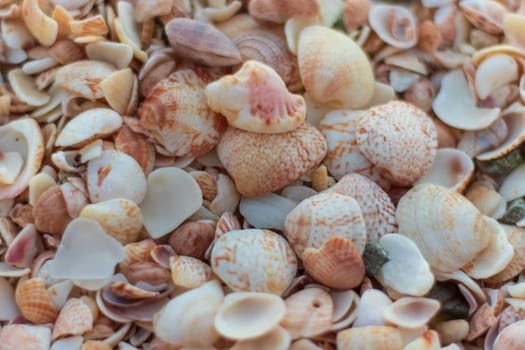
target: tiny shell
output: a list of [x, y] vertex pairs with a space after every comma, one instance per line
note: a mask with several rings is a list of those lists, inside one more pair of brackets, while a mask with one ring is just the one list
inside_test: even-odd
[[485, 99], [496, 89], [518, 80], [519, 76], [518, 69], [518, 64], [514, 58], [508, 55], [499, 54], [495, 54], [482, 61], [477, 67], [475, 75], [475, 85], [476, 91], [480, 99]]
[[133, 57], [133, 51], [131, 47], [125, 44], [114, 42], [104, 41], [100, 41], [102, 42], [97, 42], [87, 45], [85, 49], [87, 57], [91, 60], [99, 61], [103, 61], [111, 64], [120, 69], [126, 68], [130, 63]]
[[104, 97], [100, 84], [106, 77], [114, 73], [117, 70], [111, 65], [102, 61], [86, 60], [71, 63], [62, 67], [56, 74], [55, 80], [64, 90], [73, 95], [83, 97], [90, 100], [95, 100]]
[[31, 77], [27, 75], [20, 69], [14, 69], [9, 71], [7, 75], [8, 80], [13, 90], [13, 91], [20, 100], [32, 106], [42, 106], [48, 103], [50, 99], [49, 95], [45, 93], [40, 91], [36, 88], [35, 81]]
[[66, 336], [73, 336], [82, 335], [92, 329], [93, 327], [94, 318], [91, 310], [85, 302], [77, 298], [73, 298], [68, 300], [62, 308], [54, 325], [52, 335], [53, 340]]
[[385, 320], [392, 323], [397, 326], [402, 328], [415, 329], [425, 326], [430, 320], [439, 310], [441, 306], [438, 300], [427, 298], [423, 298], [405, 297], [400, 299], [399, 299], [385, 309], [383, 313], [383, 316]]
[[403, 347], [403, 342], [400, 331], [396, 328], [380, 326], [368, 326], [366, 327], [351, 328], [337, 333], [337, 348], [340, 350], [401, 350]]
[[268, 230], [248, 229], [231, 231], [219, 237], [212, 249], [211, 262], [212, 268], [216, 275], [234, 291], [246, 291], [263, 292], [275, 294], [282, 294], [291, 283], [297, 271], [297, 259], [287, 241], [281, 236]]
[[53, 323], [57, 317], [58, 311], [56, 307], [47, 293], [45, 283], [42, 278], [31, 278], [19, 284], [16, 289], [15, 294], [16, 302], [23, 316], [30, 321], [36, 324]]
[[51, 345], [51, 331], [49, 327], [24, 324], [9, 324], [2, 328], [0, 332], [0, 350], [24, 349], [37, 350], [49, 350]]
[[306, 114], [305, 102], [302, 96], [289, 93], [284, 83], [275, 70], [265, 64], [255, 61], [246, 61], [234, 75], [227, 75], [207, 86], [205, 92], [208, 104], [211, 109], [225, 116], [228, 120], [230, 126], [253, 132], [266, 133], [274, 133], [287, 132], [296, 128], [304, 121]]
[[213, 278], [213, 273], [210, 267], [205, 263], [195, 258], [186, 256], [172, 256], [169, 260], [172, 279], [174, 285], [177, 286], [189, 289], [197, 288]]
[[386, 43], [395, 47], [405, 49], [415, 46], [417, 42], [417, 30], [416, 19], [413, 13], [407, 8], [400, 6], [381, 4], [374, 4], [368, 14], [368, 18], [370, 25], [377, 35]]

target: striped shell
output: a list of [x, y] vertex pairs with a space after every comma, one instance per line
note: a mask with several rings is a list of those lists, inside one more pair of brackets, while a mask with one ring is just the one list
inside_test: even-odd
[[57, 317], [58, 310], [47, 292], [44, 279], [40, 278], [31, 278], [19, 284], [15, 292], [15, 300], [23, 316], [30, 321], [36, 324], [53, 323]]

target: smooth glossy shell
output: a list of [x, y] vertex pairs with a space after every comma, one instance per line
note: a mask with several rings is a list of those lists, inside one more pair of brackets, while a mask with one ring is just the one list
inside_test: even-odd
[[263, 292], [275, 294], [282, 294], [291, 283], [296, 274], [297, 266], [297, 258], [286, 240], [278, 234], [266, 230], [248, 229], [231, 231], [219, 237], [212, 249], [211, 258], [212, 268], [216, 275], [234, 291], [244, 291]]
[[525, 334], [523, 331], [525, 327], [525, 321], [523, 320], [517, 322], [510, 325], [502, 330], [494, 341], [493, 350], [517, 350], [521, 349], [525, 340]]

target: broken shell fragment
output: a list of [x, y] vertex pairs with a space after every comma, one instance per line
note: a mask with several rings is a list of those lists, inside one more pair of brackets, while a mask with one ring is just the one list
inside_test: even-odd
[[34, 79], [24, 73], [22, 69], [14, 69], [9, 71], [7, 75], [8, 80], [13, 90], [13, 91], [20, 100], [32, 106], [42, 106], [46, 104], [50, 101], [50, 96], [47, 94], [37, 89]]
[[208, 104], [212, 110], [225, 116], [231, 126], [249, 131], [263, 133], [274, 133], [287, 132], [296, 128], [304, 121], [306, 114], [305, 102], [302, 96], [289, 93], [284, 83], [280, 77], [271, 67], [256, 61], [248, 61], [233, 75], [227, 75], [207, 86], [205, 92]]
[[50, 328], [46, 326], [42, 326], [26, 324], [9, 324], [2, 328], [0, 332], [0, 350], [22, 349], [41, 350], [46, 350], [50, 349], [51, 343], [51, 332]]
[[38, 0], [23, 0], [21, 8], [22, 10], [22, 19], [33, 36], [44, 46], [51, 46], [55, 41], [58, 34], [58, 24], [54, 19], [50, 17], [39, 7], [40, 5]]
[[47, 292], [44, 279], [40, 278], [31, 278], [19, 284], [16, 289], [15, 294], [16, 303], [24, 317], [35, 324], [53, 323], [57, 317], [58, 311]]
[[84, 60], [68, 64], [59, 69], [56, 74], [55, 81], [64, 90], [71, 94], [91, 100], [95, 100], [103, 97], [104, 95], [100, 83], [108, 76], [114, 73], [116, 70], [113, 65], [100, 61]]
[[519, 350], [525, 340], [523, 330], [525, 326], [525, 321], [521, 320], [512, 324], [505, 328], [499, 333], [494, 342], [493, 349], [496, 350]]
[[482, 61], [476, 69], [475, 78], [475, 85], [476, 91], [480, 99], [485, 99], [496, 89], [518, 80], [518, 65], [515, 59], [509, 55], [495, 54]]
[[319, 13], [321, 4], [315, 0], [293, 0], [284, 2], [272, 0], [254, 0], [249, 3], [248, 10], [251, 16], [256, 19], [276, 23], [284, 23], [288, 18], [296, 17], [316, 15]]
[[257, 338], [237, 341], [235, 345], [230, 350], [285, 350], [289, 349], [291, 341], [290, 336], [287, 331], [282, 328], [278, 326], [267, 333]]
[[383, 316], [385, 320], [392, 323], [397, 326], [402, 328], [415, 329], [425, 326], [430, 320], [437, 313], [441, 306], [439, 301], [433, 299], [425, 298], [404, 297], [404, 298], [399, 299], [385, 309], [383, 313]]

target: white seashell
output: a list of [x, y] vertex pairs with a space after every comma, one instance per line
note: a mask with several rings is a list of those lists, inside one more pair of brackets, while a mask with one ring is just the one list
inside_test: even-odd
[[85, 48], [87, 57], [91, 60], [103, 61], [111, 64], [120, 69], [126, 68], [130, 64], [133, 57], [133, 49], [128, 45], [120, 43], [106, 41], [102, 41], [89, 44]]
[[300, 36], [302, 30], [309, 26], [314, 25], [320, 24], [320, 20], [318, 16], [312, 16], [299, 16], [293, 17], [288, 19], [285, 24], [284, 29], [287, 45], [290, 51], [295, 55], [297, 55], [298, 44]]
[[14, 183], [19, 175], [22, 169], [24, 161], [19, 153], [15, 152], [2, 152], [2, 159], [0, 159], [0, 184], [9, 185]]
[[[408, 238], [398, 234], [387, 234], [380, 239], [379, 243], [388, 253], [389, 260], [383, 265], [380, 274], [376, 277], [383, 285], [393, 289], [400, 293], [409, 295], [422, 296], [426, 294], [432, 287], [434, 283], [434, 277], [427, 262], [419, 250], [417, 245]], [[417, 279], [412, 278], [417, 275]]]
[[242, 197], [239, 206], [240, 212], [248, 222], [256, 228], [276, 229], [281, 231], [284, 230], [286, 215], [295, 208], [297, 204], [293, 201], [272, 193], [266, 195], [254, 197]]
[[19, 19], [8, 19], [6, 18], [1, 20], [1, 36], [5, 45], [10, 48], [15, 49], [22, 49], [30, 47], [34, 44], [34, 38], [28, 30], [23, 21]]
[[296, 204], [306, 199], [318, 194], [318, 192], [309, 187], [305, 186], [295, 186], [291, 185], [284, 188], [281, 192], [281, 196], [295, 202]]
[[44, 58], [30, 61], [26, 63], [22, 66], [22, 70], [25, 74], [30, 75], [41, 73], [58, 65], [59, 65], [59, 62], [52, 57], [48, 57]]
[[[122, 152], [111, 150], [106, 150], [102, 152], [101, 156], [89, 161], [87, 169], [87, 184], [91, 202], [95, 203], [117, 198], [128, 199], [138, 204], [142, 202], [146, 194], [146, 178], [140, 166], [133, 158]], [[126, 179], [125, 183], [122, 179]]]
[[448, 73], [443, 77], [440, 89], [433, 103], [433, 109], [436, 114], [444, 123], [455, 128], [466, 130], [479, 130], [489, 127], [500, 115], [500, 108], [480, 108], [476, 107], [475, 100], [463, 72], [459, 70], [455, 70]]
[[382, 40], [388, 44], [398, 48], [405, 49], [415, 46], [417, 39], [417, 30], [416, 19], [413, 13], [407, 8], [400, 6], [381, 4], [374, 4], [368, 14], [368, 18], [370, 25], [374, 31]]
[[299, 339], [293, 343], [289, 349], [290, 350], [322, 350], [322, 348], [318, 346], [310, 340], [306, 339]]
[[525, 196], [525, 184], [523, 181], [525, 174], [525, 164], [522, 164], [512, 171], [503, 181], [499, 190], [499, 192], [503, 198], [507, 201], [509, 201]]
[[334, 306], [333, 318], [333, 322], [334, 322], [330, 328], [331, 331], [337, 331], [346, 328], [354, 323], [358, 315], [358, 308], [360, 304], [360, 300], [359, 296], [355, 291], [351, 290], [345, 291], [331, 291], [330, 294], [332, 298]]
[[147, 193], [141, 205], [142, 214], [145, 227], [153, 238], [158, 238], [168, 233], [179, 226], [182, 222], [188, 218], [200, 208], [202, 204], [202, 193], [195, 179], [188, 173], [176, 167], [167, 167], [158, 169], [150, 173], [147, 180]]
[[383, 314], [384, 310], [390, 306], [392, 302], [386, 294], [376, 289], [367, 289], [361, 296], [357, 310], [357, 317], [352, 327], [377, 326], [381, 326], [385, 325]]
[[525, 114], [520, 111], [514, 113], [512, 112], [506, 114], [500, 119], [504, 121], [508, 133], [499, 146], [486, 152], [477, 155], [476, 159], [483, 161], [500, 158], [506, 155], [517, 148], [518, 148], [525, 139]]
[[285, 303], [281, 297], [275, 295], [263, 293], [243, 292], [234, 292], [226, 296], [215, 317], [214, 324], [219, 334], [229, 339], [238, 340], [250, 339], [259, 337], [265, 334], [278, 325], [285, 315]]
[[297, 259], [287, 241], [281, 236], [268, 230], [251, 229], [247, 230], [236, 230], [228, 232], [219, 237], [212, 248], [211, 261], [212, 268], [216, 275], [234, 291], [244, 291], [263, 292], [275, 294], [282, 294], [291, 283], [296, 274], [297, 266]]
[[400, 70], [393, 69], [390, 71], [389, 78], [390, 86], [397, 92], [404, 92], [410, 88], [413, 84], [417, 82], [420, 78], [418, 74]]
[[403, 342], [401, 332], [397, 329], [392, 327], [378, 326], [369, 326], [365, 327], [352, 328], [338, 332], [337, 335], [337, 350], [380, 350], [401, 350], [403, 346]]
[[505, 140], [509, 132], [507, 125], [503, 118], [499, 118], [492, 124], [488, 128], [477, 131], [468, 131], [463, 134], [457, 145], [457, 149], [463, 151], [472, 157], [476, 156], [482, 153], [492, 153], [490, 150], [501, 145]]
[[476, 69], [475, 78], [475, 85], [476, 91], [480, 99], [485, 99], [496, 89], [518, 80], [518, 65], [515, 59], [510, 56], [501, 54], [495, 54], [482, 61]]
[[52, 346], [50, 350], [81, 350], [81, 349], [84, 339], [82, 336], [78, 336], [74, 337], [69, 337], [61, 339], [54, 341]]
[[439, 301], [434, 299], [424, 298], [405, 297], [395, 301], [395, 302], [384, 309], [383, 316], [385, 320], [401, 328], [416, 329], [425, 326], [430, 320], [439, 310], [441, 306]]
[[20, 100], [32, 106], [40, 106], [44, 105], [49, 102], [50, 96], [47, 94], [38, 90], [36, 87], [34, 79], [27, 75], [20, 69], [14, 69], [9, 71], [7, 77], [13, 91]]
[[260, 337], [253, 339], [242, 340], [237, 342], [230, 350], [285, 350], [289, 349], [291, 341], [290, 336], [287, 331], [282, 328], [277, 326], [269, 332]]
[[217, 194], [213, 201], [209, 204], [209, 209], [217, 215], [221, 215], [226, 212], [235, 212], [241, 196], [237, 190], [234, 183], [230, 177], [224, 174], [219, 174], [217, 182]]
[[200, 287], [181, 294], [170, 300], [163, 309], [156, 314], [153, 326], [153, 331], [157, 337], [168, 343], [179, 347], [188, 346], [198, 347], [211, 346], [218, 340], [219, 336], [214, 326], [214, 319], [217, 312], [224, 299], [224, 294], [219, 282], [214, 280], [204, 284]]
[[122, 1], [120, 1], [117, 5], [118, 18], [115, 19], [114, 26], [116, 34], [120, 42], [126, 44], [132, 48], [135, 59], [136, 58], [142, 62], [146, 62], [148, 57], [147, 53], [141, 50], [141, 45], [140, 34], [141, 32], [139, 24], [135, 21], [134, 14], [134, 8], [132, 4]]
[[101, 61], [81, 60], [65, 65], [58, 70], [55, 77], [55, 82], [60, 85], [60, 87], [70, 94], [91, 100], [95, 100], [103, 97], [103, 93], [100, 84], [105, 78], [115, 72], [116, 70], [113, 65]]

